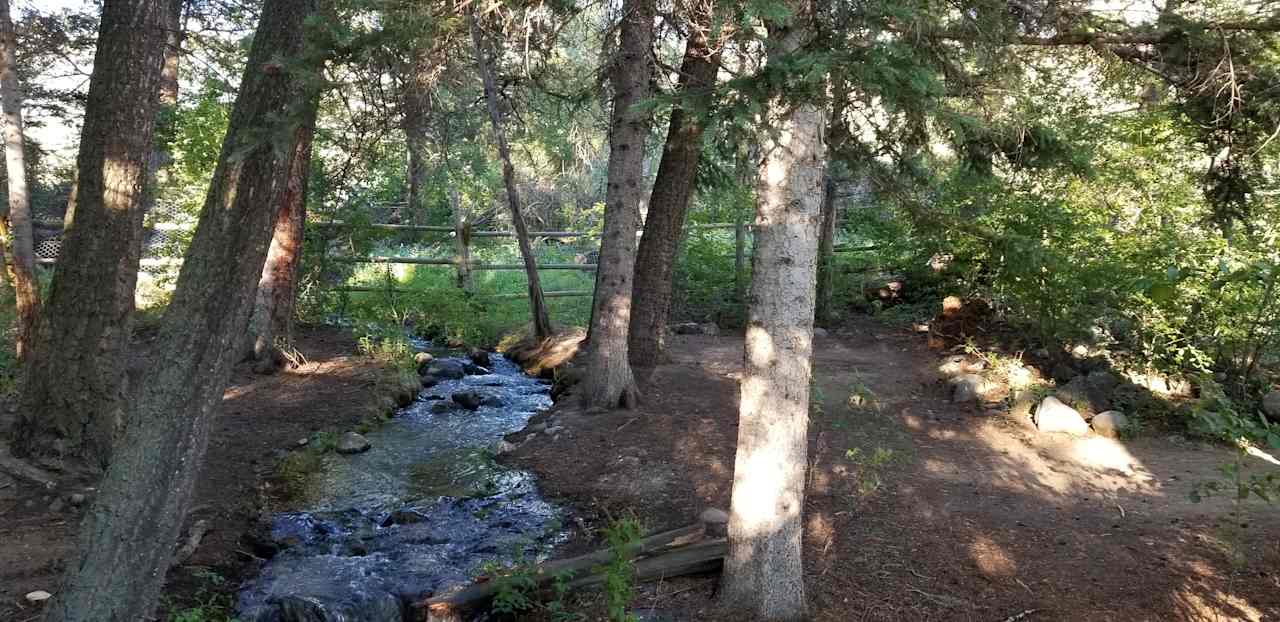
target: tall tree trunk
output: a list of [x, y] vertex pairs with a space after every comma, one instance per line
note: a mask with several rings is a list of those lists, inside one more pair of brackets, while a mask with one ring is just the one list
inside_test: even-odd
[[632, 287], [636, 258], [636, 233], [639, 222], [639, 205], [644, 193], [643, 167], [646, 141], [652, 122], [652, 113], [640, 104], [649, 96], [653, 65], [652, 53], [654, 16], [656, 11], [654, 0], [624, 0], [618, 54], [612, 61], [610, 75], [614, 95], [609, 137], [610, 153], [607, 170], [606, 202], [599, 260], [597, 270], [582, 396], [586, 404], [608, 408], [635, 407], [639, 394], [629, 360], [628, 337], [632, 303]]
[[179, 94], [179, 66], [184, 35], [182, 27], [182, 12], [184, 0], [168, 0], [169, 12], [166, 16], [166, 40], [163, 57], [158, 100], [158, 127], [151, 154], [148, 163], [147, 180], [143, 202], [144, 215], [154, 210], [163, 171], [172, 161], [169, 143], [172, 139], [173, 126]]
[[430, 71], [425, 50], [414, 50], [404, 78], [404, 92], [402, 96], [402, 124], [409, 158], [408, 167], [408, 208], [411, 221], [420, 224], [426, 223], [426, 207], [425, 194], [428, 181], [428, 113], [430, 105], [430, 93], [434, 80]]
[[650, 369], [657, 365], [661, 355], [671, 301], [673, 266], [689, 202], [696, 180], [702, 149], [705, 125], [702, 118], [710, 101], [710, 90], [715, 81], [719, 63], [718, 54], [711, 51], [707, 37], [711, 16], [709, 10], [694, 19], [681, 68], [680, 87], [682, 98], [672, 110], [668, 134], [652, 192], [634, 269], [633, 305], [629, 331], [629, 353], [631, 365], [639, 370]]
[[[730, 549], [725, 564], [722, 599], [744, 609], [756, 620], [802, 620], [807, 616], [801, 553], [816, 264], [825, 158], [823, 137], [824, 115], [815, 105], [776, 98], [769, 105], [770, 130], [765, 139], [757, 186], [756, 237], [745, 346], [744, 371], [740, 386], [740, 416], [729, 528]], [[794, 21], [786, 25], [770, 24], [769, 61], [798, 50], [809, 34], [809, 9], [803, 2], [792, 2]]]
[[471, 36], [484, 89], [487, 107], [491, 122], [495, 140], [503, 167], [503, 175], [513, 224], [526, 272], [533, 331], [536, 338], [544, 338], [551, 335], [552, 330], [537, 269], [536, 260], [532, 250], [526, 225], [522, 213], [522, 208], [509, 147], [503, 129], [502, 116], [499, 108], [494, 66], [487, 53], [479, 26], [472, 8], [468, 5], [467, 16]]
[[818, 325], [828, 325], [832, 320], [833, 289], [834, 285], [833, 264], [834, 236], [836, 228], [835, 194], [836, 186], [833, 178], [827, 174], [823, 184], [823, 197], [821, 205], [821, 226], [818, 251], [818, 268], [815, 320]]
[[155, 123], [170, 0], [106, 0], [103, 5], [97, 49], [86, 105], [77, 164], [76, 180], [68, 205], [60, 258], [25, 379], [14, 448], [23, 455], [71, 455], [104, 466], [122, 421], [127, 357], [142, 232], [143, 198]]
[[293, 316], [296, 293], [296, 278], [303, 247], [306, 216], [306, 199], [311, 159], [311, 148], [316, 120], [315, 110], [310, 110], [298, 130], [296, 153], [288, 171], [274, 223], [272, 238], [257, 288], [256, 300], [249, 324], [249, 333], [253, 339], [253, 358], [257, 363], [254, 370], [260, 373], [271, 373], [283, 365], [282, 347], [292, 341]]
[[0, 219], [0, 242], [3, 246], [4, 260], [14, 289], [17, 318], [16, 353], [19, 363], [26, 360], [32, 343], [39, 313], [39, 297], [34, 275], [33, 238], [29, 194], [26, 176], [25, 143], [22, 109], [23, 102], [16, 69], [16, 39], [10, 13], [9, 0], [0, 0], [0, 107], [3, 113], [4, 127], [4, 142], [8, 199], [7, 215]]
[[109, 466], [97, 499], [85, 517], [78, 548], [46, 619], [52, 622], [127, 622], [148, 619], [155, 605], [206, 448], [213, 417], [238, 354], [271, 237], [271, 224], [286, 189], [292, 164], [307, 149], [305, 120], [315, 112], [322, 54], [308, 43], [308, 18], [317, 14], [317, 0], [266, 0], [203, 210], [146, 371], [148, 382], [132, 391], [124, 439]]

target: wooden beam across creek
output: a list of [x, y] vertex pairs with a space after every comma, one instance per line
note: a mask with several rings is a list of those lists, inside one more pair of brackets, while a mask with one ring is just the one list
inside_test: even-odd
[[[635, 581], [646, 582], [678, 576], [716, 571], [721, 568], [728, 546], [724, 533], [723, 512], [708, 512], [704, 516], [712, 515], [718, 518], [646, 536], [626, 547], [625, 552], [633, 561]], [[556, 578], [568, 575], [567, 586], [571, 589], [591, 587], [604, 583], [606, 574], [598, 569], [613, 558], [614, 550], [607, 549], [572, 558], [549, 561], [527, 570], [534, 582], [531, 597], [547, 594]], [[462, 622], [470, 614], [486, 606], [498, 592], [502, 584], [500, 579], [482, 577], [476, 583], [448, 593], [430, 597], [414, 606], [423, 614], [417, 618], [431, 622]]]

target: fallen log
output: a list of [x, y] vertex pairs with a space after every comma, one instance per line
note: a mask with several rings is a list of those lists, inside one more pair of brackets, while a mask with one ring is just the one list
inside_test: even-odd
[[56, 487], [56, 482], [53, 476], [38, 468], [14, 457], [10, 454], [7, 447], [0, 445], [0, 470], [17, 479], [51, 490]]
[[[723, 538], [706, 539], [707, 524], [699, 523], [645, 537], [626, 547], [625, 551], [634, 561], [635, 580], [639, 582], [716, 570], [720, 567], [727, 550], [727, 541]], [[600, 572], [583, 575], [613, 559], [614, 551], [606, 549], [577, 557], [540, 564], [529, 571], [534, 583], [533, 593], [547, 592], [557, 577], [569, 577], [566, 584], [570, 589], [590, 587], [604, 583], [607, 574]], [[452, 622], [465, 619], [465, 615], [483, 606], [496, 595], [501, 586], [500, 580], [486, 580], [447, 594], [431, 597], [415, 606], [425, 614], [420, 617], [428, 622]]]

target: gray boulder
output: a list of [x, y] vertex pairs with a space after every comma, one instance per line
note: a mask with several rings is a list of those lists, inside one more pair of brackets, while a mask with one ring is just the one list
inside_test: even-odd
[[672, 327], [672, 333], [684, 335], [694, 335], [702, 333], [702, 327], [698, 323], [690, 322], [678, 324]]
[[952, 388], [952, 401], [956, 403], [966, 403], [978, 401], [986, 397], [993, 387], [981, 376], [977, 374], [962, 374], [954, 377], [949, 381]]
[[1265, 414], [1269, 417], [1275, 419], [1280, 419], [1280, 390], [1273, 390], [1266, 395], [1262, 401], [1262, 407]]
[[349, 431], [342, 435], [338, 441], [336, 448], [337, 452], [343, 454], [352, 454], [361, 453], [367, 451], [371, 448], [371, 444], [365, 437], [358, 433]]
[[701, 334], [709, 336], [717, 336], [721, 333], [718, 325], [713, 322], [710, 322], [700, 325]]
[[1118, 411], [1111, 410], [1095, 415], [1091, 421], [1091, 425], [1096, 434], [1109, 438], [1117, 438], [1122, 430], [1128, 426], [1128, 419], [1124, 414]]
[[462, 407], [473, 411], [478, 409], [484, 403], [484, 398], [479, 393], [472, 391], [463, 391], [452, 394], [452, 401]]
[[492, 367], [490, 352], [477, 348], [470, 350], [469, 357], [473, 364], [482, 367]]
[[1089, 431], [1089, 426], [1079, 412], [1063, 403], [1054, 396], [1048, 396], [1042, 401], [1035, 414], [1035, 422], [1038, 431], [1043, 433], [1050, 432], [1058, 432], [1076, 435], [1087, 435]]
[[462, 362], [454, 360], [437, 360], [430, 363], [427, 367], [425, 375], [430, 375], [439, 379], [462, 379], [466, 374], [464, 365]]
[[1071, 366], [1063, 362], [1059, 362], [1052, 368], [1050, 376], [1058, 383], [1066, 383], [1080, 374]]

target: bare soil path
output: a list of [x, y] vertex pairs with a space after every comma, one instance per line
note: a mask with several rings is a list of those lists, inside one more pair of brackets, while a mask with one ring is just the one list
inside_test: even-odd
[[[923, 338], [865, 321], [816, 341], [815, 376], [823, 403], [810, 428], [810, 482], [805, 515], [807, 586], [815, 620], [1133, 621], [1138, 620], [1280, 620], [1280, 514], [1275, 507], [1252, 503], [1236, 521], [1226, 500], [1191, 503], [1189, 494], [1195, 483], [1215, 477], [1218, 466], [1230, 459], [1230, 451], [1153, 432], [1134, 441], [1042, 435], [1023, 422], [950, 402], [937, 374], [938, 355], [926, 349]], [[641, 410], [586, 415], [567, 398], [555, 411], [568, 432], [524, 444], [512, 459], [538, 473], [544, 489], [578, 507], [589, 525], [632, 511], [654, 528], [685, 524], [706, 506], [728, 507], [736, 432], [736, 380], [742, 356], [741, 337], [674, 336], [669, 360], [645, 384]], [[737, 620], [716, 607], [714, 578], [680, 579], [643, 588], [636, 606], [677, 620]], [[869, 407], [850, 409], [846, 401], [854, 391], [872, 397]]]

